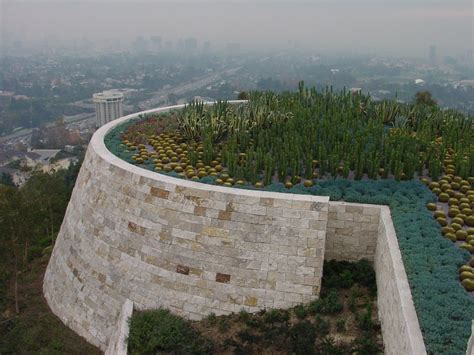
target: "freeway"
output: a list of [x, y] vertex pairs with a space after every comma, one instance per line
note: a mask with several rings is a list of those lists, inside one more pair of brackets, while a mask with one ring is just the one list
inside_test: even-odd
[[219, 72], [213, 73], [192, 81], [181, 84], [177, 86], [171, 88], [163, 89], [153, 93], [151, 98], [143, 101], [139, 103], [140, 109], [144, 110], [153, 108], [158, 106], [166, 102], [169, 94], [181, 95], [187, 92], [195, 90], [204, 87], [221, 80], [226, 76], [235, 74], [241, 67], [234, 67], [236, 68], [226, 69]]
[[[160, 90], [152, 93], [152, 97], [139, 103], [139, 109], [144, 110], [154, 108], [166, 103], [169, 94], [182, 95], [187, 92], [211, 85], [212, 84], [221, 80], [227, 76], [235, 74], [242, 67], [240, 66], [232, 68], [224, 69], [219, 71], [179, 85], [169, 88]], [[0, 136], [0, 144], [3, 144], [11, 140], [29, 136], [32, 132], [32, 129], [23, 129], [19, 131], [5, 136]], [[96, 114], [92, 113], [85, 113], [73, 116], [64, 116], [64, 120], [66, 124], [76, 123], [91, 119]], [[81, 101], [80, 101], [74, 103], [74, 105], [91, 108]], [[53, 126], [56, 122], [51, 122], [45, 125], [49, 127]]]
[[[22, 138], [31, 135], [33, 130], [31, 129], [23, 129], [11, 134], [0, 137], [0, 144], [3, 144], [11, 140]], [[95, 113], [83, 113], [78, 115], [70, 116], [63, 116], [66, 126], [72, 123], [78, 123], [83, 121], [92, 119], [95, 115]], [[54, 126], [57, 122], [49, 122], [44, 126], [49, 127]]]

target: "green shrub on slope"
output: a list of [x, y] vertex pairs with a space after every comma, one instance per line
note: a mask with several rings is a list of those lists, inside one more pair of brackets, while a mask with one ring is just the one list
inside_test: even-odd
[[187, 321], [175, 315], [171, 314], [169, 310], [161, 309], [134, 314], [130, 322], [130, 333], [128, 339], [128, 349], [130, 354], [153, 354], [162, 353], [185, 354], [199, 354], [210, 353], [212, 349], [212, 343], [208, 340], [196, 332]]

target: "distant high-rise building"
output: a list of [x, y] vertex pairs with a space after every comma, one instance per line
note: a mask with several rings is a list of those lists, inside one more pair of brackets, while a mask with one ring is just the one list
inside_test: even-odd
[[241, 48], [240, 43], [236, 42], [232, 42], [234, 43], [227, 43], [226, 48], [228, 52], [235, 53], [239, 52]]
[[162, 37], [160, 36], [153, 36], [150, 38], [152, 45], [152, 49], [156, 51], [156, 50], [160, 50], [162, 47]]
[[175, 46], [175, 50], [179, 51], [183, 51], [184, 49], [184, 40], [181, 38], [179, 38], [176, 43]]
[[435, 63], [437, 59], [437, 47], [435, 45], [431, 45], [429, 49], [429, 58], [430, 62]]
[[471, 49], [466, 52], [466, 64], [470, 67], [474, 67], [474, 62], [473, 58], [474, 58], [473, 54], [473, 50]]
[[146, 39], [142, 36], [137, 36], [135, 40], [133, 41], [132, 46], [133, 50], [138, 53], [144, 52], [147, 50], [147, 46], [148, 44]]
[[195, 38], [188, 38], [184, 40], [184, 49], [189, 52], [195, 52], [197, 49], [197, 39]]
[[96, 119], [96, 127], [98, 128], [111, 121], [122, 116], [123, 116], [123, 99], [124, 97], [122, 92], [111, 90], [100, 93], [93, 94], [93, 102], [95, 103]]
[[211, 45], [209, 41], [205, 41], [203, 44], [203, 51], [207, 53], [208, 52], [210, 51], [211, 47]]

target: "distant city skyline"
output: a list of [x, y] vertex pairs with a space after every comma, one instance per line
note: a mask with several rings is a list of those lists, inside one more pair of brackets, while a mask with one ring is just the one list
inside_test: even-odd
[[195, 38], [202, 44], [205, 40], [223, 48], [229, 43], [240, 43], [242, 47], [251, 49], [286, 48], [297, 43], [299, 47], [324, 51], [350, 51], [360, 53], [367, 51], [397, 55], [408, 55], [426, 57], [427, 49], [430, 45], [435, 45], [440, 53], [455, 54], [464, 53], [473, 48], [472, 7], [470, 2], [465, 0], [447, 1], [366, 1], [358, 2], [345, 0], [305, 2], [237, 1], [209, 2], [198, 0], [173, 3], [163, 2], [115, 3], [112, 12], [110, 6], [111, 0], [102, 0], [67, 3], [29, 0], [20, 2], [4, 1], [0, 4], [1, 16], [1, 40], [6, 44], [19, 39], [25, 43], [44, 41], [78, 41], [85, 38], [92, 41], [119, 38], [125, 43], [133, 41], [137, 36], [160, 36], [163, 44], [180, 39]]

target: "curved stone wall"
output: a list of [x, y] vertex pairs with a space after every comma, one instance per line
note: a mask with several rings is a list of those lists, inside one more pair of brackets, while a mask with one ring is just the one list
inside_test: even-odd
[[[102, 349], [106, 349], [125, 300], [130, 299], [138, 309], [165, 307], [180, 315], [193, 319], [199, 319], [211, 313], [226, 314], [244, 309], [251, 312], [273, 307], [286, 308], [316, 298], [319, 293], [324, 255], [329, 199], [325, 197], [295, 195], [236, 189], [202, 184], [161, 175], [129, 164], [110, 153], [104, 145], [104, 136], [116, 125], [138, 116], [134, 114], [109, 123], [95, 133], [90, 143], [45, 275], [43, 290], [51, 309], [67, 325], [89, 341]], [[142, 113], [163, 111], [170, 108], [163, 108]]]

